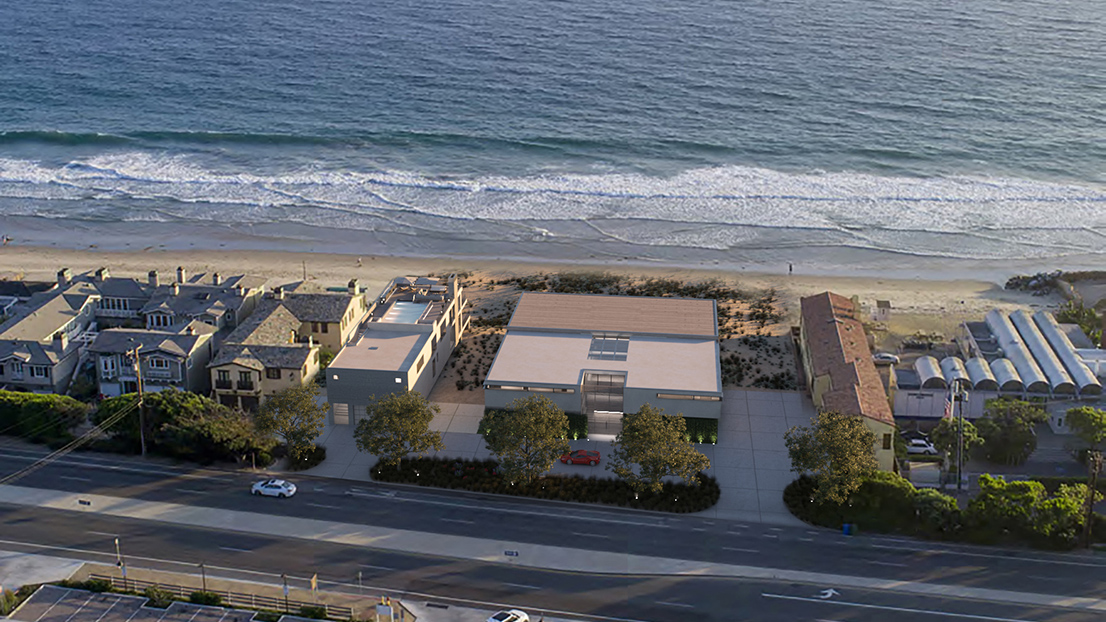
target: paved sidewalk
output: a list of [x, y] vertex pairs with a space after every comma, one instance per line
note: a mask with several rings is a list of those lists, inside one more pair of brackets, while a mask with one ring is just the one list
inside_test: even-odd
[[[803, 525], [785, 509], [781, 492], [795, 477], [783, 441], [783, 433], [794, 425], [808, 425], [816, 411], [809, 398], [800, 392], [741, 389], [725, 391], [717, 445], [701, 444], [696, 446], [712, 463], [708, 473], [717, 478], [721, 491], [720, 503], [697, 516], [793, 526]], [[433, 455], [451, 458], [485, 459], [492, 457], [481, 436], [476, 433], [484, 411], [483, 405], [440, 403], [441, 412], [431, 423], [430, 429], [441, 432], [446, 448]], [[327, 426], [316, 442], [327, 447], [327, 460], [304, 474], [360, 481], [370, 481], [369, 470], [376, 461], [376, 457], [357, 451], [351, 426]], [[577, 474], [585, 476], [614, 477], [602, 464], [595, 467], [557, 464], [549, 472], [555, 474]], [[571, 441], [572, 448], [598, 451], [605, 457], [611, 453], [610, 438]]]
[[48, 556], [6, 551], [0, 551], [0, 588], [14, 592], [22, 586], [60, 580], [68, 577], [80, 567], [82, 562], [70, 559]]
[[[390, 529], [317, 520], [144, 501], [134, 499], [0, 485], [0, 503], [117, 516], [208, 528], [406, 552], [438, 557], [448, 557], [569, 572], [677, 576], [683, 575], [743, 578], [843, 586], [917, 594], [998, 601], [1016, 604], [1064, 607], [1106, 612], [1106, 600], [977, 588], [964, 586], [884, 579], [730, 564], [703, 562], [573, 548]], [[519, 551], [518, 557], [503, 558], [502, 552], [509, 549]], [[89, 505], [78, 504], [78, 498], [90, 501]]]

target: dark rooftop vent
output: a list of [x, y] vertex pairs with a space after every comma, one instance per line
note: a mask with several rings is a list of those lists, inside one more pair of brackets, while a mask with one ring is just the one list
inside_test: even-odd
[[194, 299], [201, 300], [206, 300], [210, 298], [210, 294], [207, 292], [199, 292], [194, 295]]

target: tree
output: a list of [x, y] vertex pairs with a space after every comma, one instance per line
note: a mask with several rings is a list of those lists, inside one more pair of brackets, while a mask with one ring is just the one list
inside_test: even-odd
[[842, 504], [879, 468], [874, 453], [875, 434], [866, 427], [861, 417], [829, 411], [819, 414], [810, 427], [793, 427], [784, 435], [792, 465], [792, 471], [812, 474], [817, 484], [813, 501], [817, 503], [828, 502]]
[[635, 491], [642, 492], [649, 490], [659, 493], [663, 488], [663, 478], [667, 476], [679, 476], [692, 486], [698, 483], [696, 477], [699, 472], [710, 468], [710, 461], [687, 441], [686, 422], [681, 414], [669, 416], [662, 410], [645, 403], [639, 412], [624, 415], [622, 429], [615, 439], [607, 468], [629, 483]]
[[975, 424], [979, 433], [984, 439], [984, 452], [988, 460], [997, 463], [1017, 465], [1023, 463], [1036, 448], [1037, 442], [1034, 426], [1047, 420], [1047, 415], [1042, 408], [1028, 402], [1006, 398], [999, 398], [986, 401], [984, 417]]
[[274, 433], [284, 440], [290, 461], [299, 460], [315, 449], [314, 441], [322, 432], [328, 411], [328, 405], [318, 400], [319, 388], [313, 384], [289, 387], [267, 398], [254, 419], [257, 428], [264, 433]]
[[1069, 409], [1066, 414], [1067, 424], [1079, 438], [1087, 444], [1087, 449], [1094, 451], [1099, 449], [1106, 440], [1106, 411], [1087, 406], [1082, 406]]
[[429, 429], [429, 424], [440, 409], [437, 405], [430, 404], [419, 392], [410, 391], [403, 393], [395, 393], [377, 401], [374, 396], [372, 404], [366, 408], [367, 418], [359, 422], [354, 433], [356, 443], [359, 450], [375, 455], [385, 464], [398, 466], [409, 453], [424, 454], [432, 449], [439, 450], [445, 449], [440, 433]]
[[545, 396], [534, 395], [512, 401], [505, 411], [491, 411], [485, 421], [485, 439], [488, 449], [497, 456], [502, 474], [511, 481], [522, 481], [528, 483], [550, 469], [558, 458], [570, 450], [567, 436], [569, 421], [566, 414]]
[[[958, 434], [960, 420], [953, 418], [944, 418], [939, 423], [929, 434], [935, 448], [944, 453], [944, 461], [947, 469], [950, 460], [954, 460], [957, 454]], [[979, 435], [976, 427], [969, 420], [963, 420], [963, 454], [966, 458], [972, 449], [983, 445], [983, 438]]]
[[1036, 481], [1021, 481], [1007, 482], [1002, 478], [984, 474], [979, 477], [980, 492], [969, 503], [965, 516], [966, 521], [978, 538], [984, 541], [1020, 540], [1025, 539], [1038, 544], [1057, 547], [1072, 547], [1084, 522], [1083, 503], [1088, 494], [1087, 485], [1061, 485], [1055, 495], [1049, 497], [1043, 484]]

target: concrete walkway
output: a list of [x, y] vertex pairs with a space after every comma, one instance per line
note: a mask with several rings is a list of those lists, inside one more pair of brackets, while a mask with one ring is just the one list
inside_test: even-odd
[[[809, 398], [800, 392], [742, 389], [725, 391], [717, 445], [701, 444], [696, 446], [712, 463], [708, 472], [718, 480], [722, 495], [717, 505], [696, 515], [698, 516], [783, 525], [798, 526], [803, 524], [788, 512], [782, 500], [782, 490], [794, 479], [783, 438], [783, 433], [792, 426], [809, 424], [816, 411]], [[451, 458], [485, 459], [492, 457], [477, 429], [485, 409], [479, 404], [444, 404], [437, 404], [442, 409], [430, 425], [431, 429], [441, 432], [446, 448], [433, 455]], [[376, 457], [357, 451], [351, 426], [328, 426], [316, 441], [327, 448], [327, 460], [305, 474], [359, 481], [370, 481], [369, 470], [376, 461]], [[594, 467], [556, 463], [549, 473], [605, 477], [614, 477], [602, 464]], [[599, 451], [604, 458], [610, 454], [611, 440], [594, 439], [571, 441], [572, 448]]]
[[8, 590], [15, 591], [24, 585], [30, 585], [47, 582], [58, 581], [69, 577], [80, 568], [83, 562], [71, 559], [7, 551], [0, 551], [0, 590]]
[[[439, 534], [398, 530], [317, 520], [144, 501], [133, 499], [0, 485], [0, 503], [38, 507], [155, 521], [211, 529], [217, 529], [407, 552], [438, 557], [448, 557], [536, 568], [556, 569], [564, 572], [731, 577], [853, 587], [915, 594], [977, 599], [1027, 605], [1063, 607], [1106, 612], [1106, 600], [1019, 592], [952, 585], [840, 575], [835, 574], [684, 560]], [[503, 557], [503, 550], [519, 551], [518, 557]], [[88, 505], [78, 504], [79, 499], [90, 501]]]

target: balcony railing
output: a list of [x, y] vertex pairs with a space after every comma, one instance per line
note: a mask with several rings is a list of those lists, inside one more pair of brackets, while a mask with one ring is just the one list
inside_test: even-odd
[[171, 369], [149, 369], [144, 372], [146, 377], [162, 379], [169, 379], [176, 378], [177, 375], [175, 371]]
[[255, 388], [255, 383], [251, 381], [237, 381], [237, 389], [241, 391], [253, 391]]
[[229, 390], [233, 388], [233, 383], [230, 379], [225, 380], [219, 379], [215, 379], [215, 388], [221, 390]]

